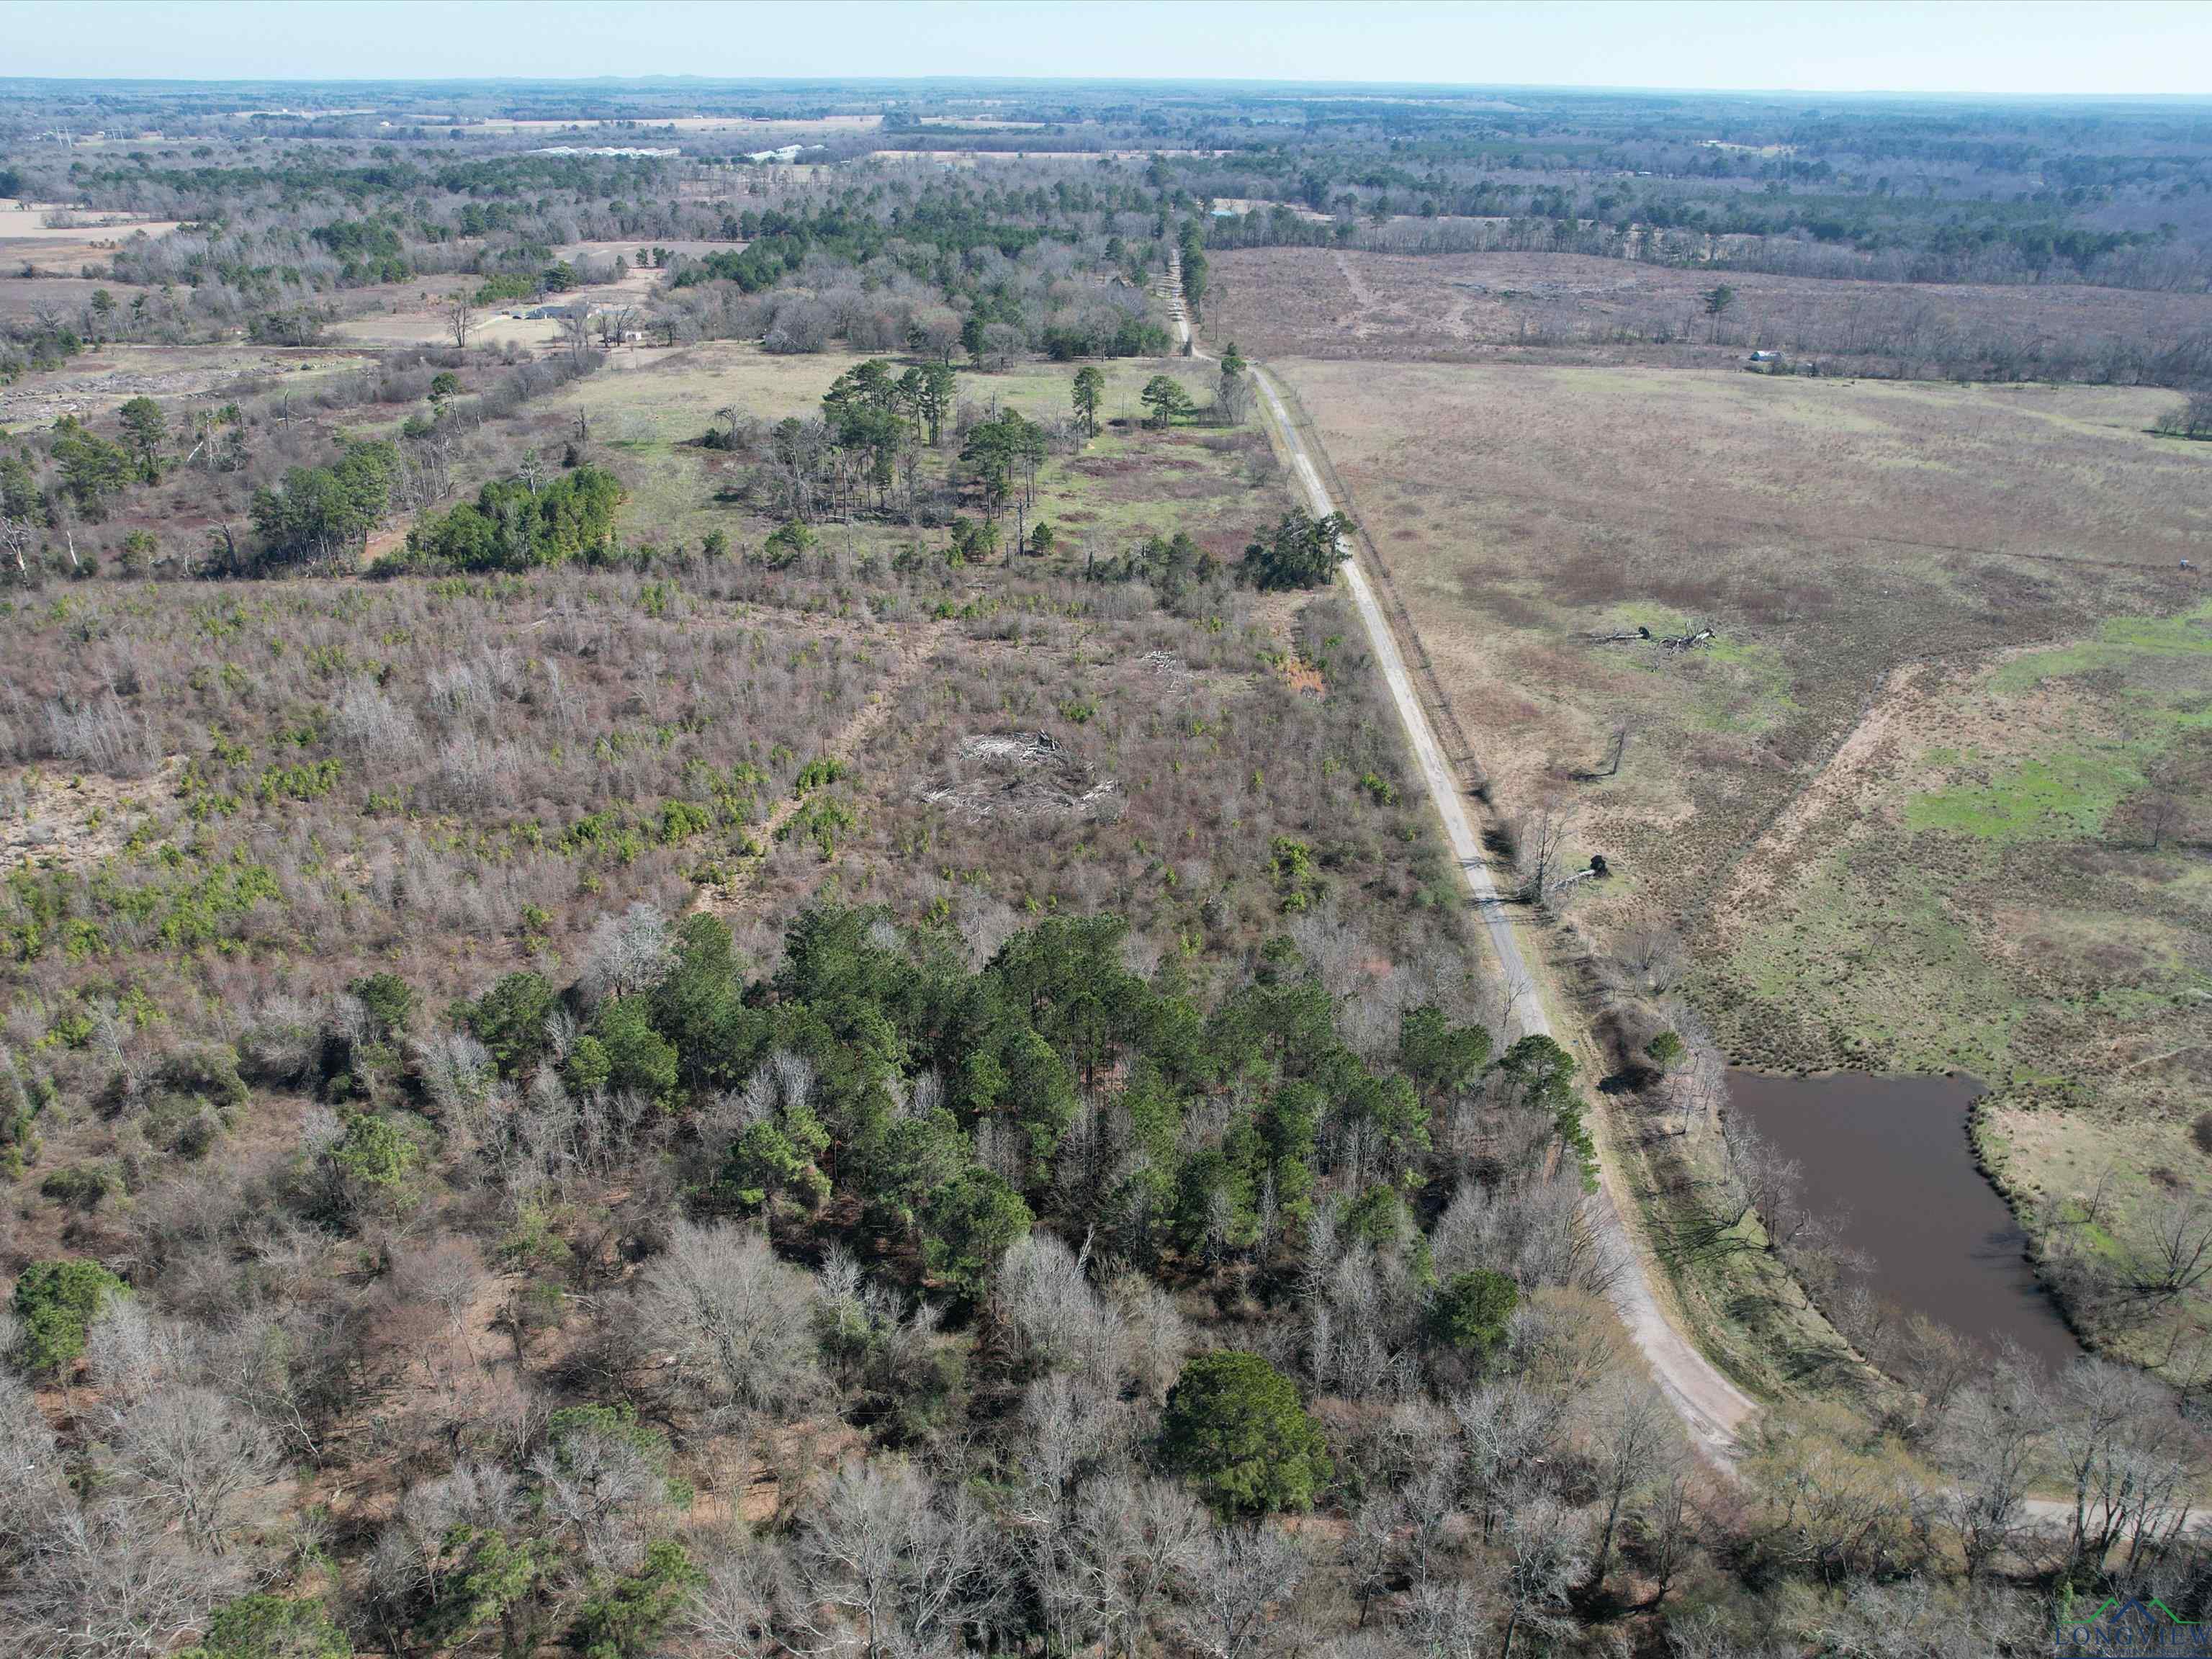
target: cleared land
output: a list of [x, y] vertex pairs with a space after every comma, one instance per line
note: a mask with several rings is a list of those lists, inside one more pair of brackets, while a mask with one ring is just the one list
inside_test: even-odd
[[[2212, 451], [2148, 434], [2170, 393], [1768, 380], [1732, 373], [1302, 362], [1281, 366], [1313, 417], [1508, 813], [1550, 802], [1573, 813], [1577, 847], [1607, 854], [1618, 878], [1576, 902], [1575, 927], [1602, 951], [1650, 922], [1679, 926], [1700, 961], [1692, 997], [1735, 1057], [1772, 1067], [1966, 1068], [1995, 1085], [1981, 1130], [1985, 1153], [2052, 1249], [2112, 1249], [2160, 1193], [2212, 1188], [2189, 1127], [2212, 1085], [2203, 1011], [2212, 989], [2212, 889], [2203, 852], [2212, 825], [2212, 608], [2195, 573], [2212, 552]], [[1675, 635], [1714, 628], [1711, 647], [1677, 654], [1617, 632]], [[2109, 1164], [2118, 1175], [2097, 1227], [2068, 1224]], [[2141, 1352], [2152, 1334], [2112, 1328], [2106, 1338]]]
[[[88, 264], [104, 267], [115, 249], [130, 238], [140, 234], [158, 238], [178, 228], [176, 221], [158, 221], [139, 216], [53, 204], [11, 202], [0, 203], [0, 274], [9, 278], [76, 276]], [[49, 216], [70, 216], [64, 223], [48, 224]]]
[[[331, 338], [363, 344], [412, 346], [451, 345], [453, 337], [447, 307], [454, 291], [476, 289], [483, 279], [474, 275], [440, 276], [354, 291], [348, 301], [354, 314], [331, 325]], [[553, 347], [562, 340], [562, 322], [553, 318], [530, 319], [528, 312], [580, 305], [598, 308], [628, 307], [637, 308], [632, 327], [641, 327], [644, 309], [663, 273], [652, 268], [634, 265], [616, 280], [590, 283], [541, 300], [510, 301], [474, 307], [471, 343], [489, 347]], [[559, 250], [560, 258], [636, 258], [640, 243], [578, 243]], [[686, 250], [724, 245], [691, 243]]]
[[0, 425], [46, 425], [65, 414], [87, 418], [110, 412], [133, 397], [224, 400], [234, 395], [238, 383], [249, 380], [263, 386], [282, 379], [305, 390], [335, 374], [362, 368], [371, 360], [358, 353], [316, 348], [295, 349], [228, 345], [171, 347], [117, 343], [87, 351], [53, 370], [0, 389]]
[[[1272, 248], [1212, 253], [1207, 334], [1258, 356], [1486, 362], [1522, 349], [1582, 349], [1595, 361], [1619, 362], [1625, 349], [1642, 360], [1684, 366], [1740, 361], [1753, 347], [1838, 361], [1843, 368], [1884, 368], [2008, 350], [2019, 355], [2165, 349], [2212, 327], [2212, 294], [2154, 292], [2077, 286], [1914, 285], [1826, 280], [1668, 266], [1575, 255], [1505, 252], [1407, 256], [1345, 250]], [[1735, 299], [1717, 322], [1705, 314], [1704, 295], [1724, 282]]]
[[[862, 358], [845, 354], [771, 356], [749, 343], [716, 340], [672, 352], [617, 352], [611, 367], [635, 364], [635, 373], [603, 371], [549, 402], [535, 423], [549, 444], [585, 416], [630, 492], [623, 524], [636, 538], [692, 541], [719, 527], [738, 545], [755, 543], [775, 526], [740, 503], [716, 496], [738, 469], [735, 461], [698, 443], [709, 425], [728, 423], [725, 410], [762, 422], [817, 416], [830, 384]], [[1201, 398], [1214, 381], [1211, 366], [1182, 360], [1130, 360], [1101, 364], [1107, 383], [1099, 410], [1103, 429], [1080, 453], [1053, 463], [1040, 474], [1033, 521], [1048, 522], [1073, 553], [1116, 556], [1148, 534], [1182, 532], [1224, 560], [1235, 558], [1261, 524], [1284, 510], [1264, 439], [1258, 432], [1182, 428], [1162, 434], [1141, 430], [1140, 389], [1155, 374], [1170, 374]], [[1029, 364], [999, 374], [961, 374], [957, 401], [975, 416], [1011, 407], [1041, 422], [1067, 417], [1073, 366]], [[825, 527], [825, 539], [856, 554], [890, 554], [925, 537], [914, 526], [866, 521]]]

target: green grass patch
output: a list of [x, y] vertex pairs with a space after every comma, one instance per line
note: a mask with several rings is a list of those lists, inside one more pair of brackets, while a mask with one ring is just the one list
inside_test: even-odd
[[[1906, 805], [1905, 817], [1908, 829], [1961, 834], [1996, 842], [2030, 839], [2074, 839], [2099, 834], [2118, 804], [2146, 782], [2138, 761], [2142, 744], [2111, 744], [2026, 759], [1999, 767], [1986, 778], [1916, 795]], [[1970, 753], [1959, 763], [1972, 769], [1978, 757]]]
[[[2010, 1073], [2014, 1034], [2029, 1003], [1987, 956], [1945, 896], [1969, 872], [1923, 865], [1908, 848], [1884, 839], [1861, 845], [1823, 865], [1802, 891], [1746, 939], [1729, 961], [1730, 976], [1771, 1008], [1785, 1009], [1823, 1035], [1831, 1051], [1864, 1062], [1928, 1071], [1958, 1066], [1991, 1079]], [[1990, 857], [1974, 843], [1956, 843], [1973, 859]]]
[[2103, 672], [2141, 667], [2143, 659], [2212, 655], [2212, 599], [2171, 617], [2124, 617], [2106, 619], [2094, 638], [2067, 646], [2024, 654], [1997, 670], [1989, 679], [1990, 689], [2002, 695], [2020, 695], [2052, 680]]
[[[1679, 718], [1689, 727], [1711, 732], [1761, 734], [1804, 714], [1794, 694], [1794, 676], [1784, 654], [1768, 644], [1725, 634], [1680, 657], [1661, 649], [1656, 640], [1687, 635], [1701, 625], [1701, 619], [1662, 605], [1632, 603], [1611, 606], [1601, 612], [1591, 631], [1600, 634], [1648, 628], [1655, 642], [1626, 642], [1603, 648], [1625, 654], [1616, 659], [1652, 677], [1662, 677], [1682, 688], [1685, 701], [1677, 706]], [[1542, 604], [1541, 592], [1525, 595], [1532, 604]]]

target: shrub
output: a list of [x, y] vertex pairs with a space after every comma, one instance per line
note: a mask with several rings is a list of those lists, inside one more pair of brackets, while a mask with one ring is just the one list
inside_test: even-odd
[[1292, 508], [1273, 530], [1249, 544], [1237, 573], [1245, 582], [1264, 591], [1320, 588], [1330, 585], [1336, 566], [1349, 556], [1340, 543], [1354, 528], [1345, 516], [1333, 513], [1316, 520], [1302, 508]]
[[1456, 1274], [1441, 1288], [1428, 1310], [1424, 1327], [1430, 1340], [1437, 1346], [1486, 1360], [1504, 1341], [1510, 1318], [1518, 1304], [1518, 1290], [1512, 1279], [1491, 1270], [1477, 1269]]
[[33, 1372], [56, 1373], [66, 1368], [83, 1352], [88, 1324], [115, 1298], [129, 1294], [122, 1280], [96, 1262], [81, 1259], [38, 1261], [27, 1267], [16, 1284], [10, 1304], [22, 1324], [18, 1356], [21, 1364]]
[[331, 1621], [322, 1602], [258, 1594], [240, 1597], [215, 1612], [202, 1642], [179, 1655], [177, 1659], [349, 1659], [353, 1650], [343, 1632]]
[[575, 1046], [580, 1055], [589, 1043], [598, 1051], [592, 1066], [605, 1069], [599, 1083], [617, 1091], [633, 1092], [665, 1104], [675, 1094], [678, 1073], [678, 1050], [651, 1025], [647, 1001], [639, 997], [613, 999], [602, 1006], [594, 1018], [590, 1033]]
[[1452, 1095], [1471, 1086], [1490, 1056], [1491, 1041], [1487, 1030], [1479, 1025], [1454, 1027], [1435, 1006], [1427, 1005], [1407, 1010], [1401, 1016], [1398, 1063], [1426, 1091], [1434, 1095]]
[[405, 980], [389, 971], [380, 971], [356, 980], [350, 988], [373, 1021], [378, 1037], [386, 1042], [404, 1037], [412, 1022], [416, 1003], [415, 994]]
[[471, 1033], [490, 1052], [503, 1073], [511, 1076], [532, 1066], [548, 1046], [547, 1024], [557, 1005], [553, 986], [540, 974], [526, 970], [506, 975], [471, 1006], [464, 1009], [464, 1018]]
[[689, 1602], [695, 1589], [705, 1581], [705, 1574], [691, 1562], [682, 1545], [671, 1539], [650, 1543], [640, 1568], [586, 1599], [579, 1613], [574, 1633], [575, 1643], [587, 1659], [629, 1659], [646, 1651], [660, 1632]]
[[96, 1209], [108, 1197], [121, 1193], [124, 1183], [112, 1168], [102, 1164], [71, 1164], [52, 1171], [40, 1182], [40, 1193], [69, 1207], [88, 1212]]
[[1518, 1040], [1498, 1062], [1495, 1069], [1505, 1079], [1523, 1105], [1550, 1114], [1560, 1139], [1576, 1153], [1586, 1188], [1594, 1187], [1596, 1176], [1596, 1151], [1583, 1120], [1583, 1100], [1572, 1082], [1577, 1061], [1551, 1037], [1531, 1034]]
[[349, 1216], [372, 1209], [392, 1211], [404, 1208], [413, 1194], [412, 1175], [419, 1154], [414, 1143], [397, 1127], [369, 1113], [358, 1113], [348, 1119], [343, 1135], [328, 1153], [329, 1170], [337, 1187], [337, 1204]]
[[519, 477], [485, 483], [474, 503], [465, 502], [442, 514], [427, 518], [409, 534], [404, 562], [409, 565], [465, 571], [522, 570], [603, 555], [611, 550], [615, 510], [624, 498], [621, 485], [611, 472], [586, 464], [541, 483]]
[[1170, 1465], [1192, 1481], [1206, 1501], [1222, 1515], [1309, 1508], [1330, 1468], [1322, 1435], [1302, 1406], [1294, 1383], [1256, 1353], [1227, 1351], [1201, 1355], [1187, 1363], [1168, 1398], [1162, 1424], [1162, 1448]]
[[397, 449], [388, 441], [349, 444], [339, 460], [329, 467], [292, 467], [278, 489], [256, 490], [251, 510], [264, 565], [332, 564], [361, 552], [369, 532], [387, 507], [399, 465]]
[[817, 1208], [829, 1194], [830, 1183], [816, 1162], [830, 1145], [828, 1133], [802, 1102], [787, 1109], [779, 1121], [758, 1122], [748, 1127], [732, 1146], [720, 1179], [739, 1206], [757, 1210], [773, 1196], [787, 1195], [810, 1210]]

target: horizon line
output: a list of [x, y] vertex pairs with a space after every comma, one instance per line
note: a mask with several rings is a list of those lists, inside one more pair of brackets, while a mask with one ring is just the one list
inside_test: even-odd
[[0, 89], [19, 86], [219, 88], [283, 85], [310, 87], [582, 87], [815, 88], [914, 87], [934, 85], [1054, 88], [1125, 87], [1393, 90], [1432, 94], [1515, 93], [1807, 99], [1847, 99], [2180, 104], [2212, 105], [2212, 92], [2000, 91], [1972, 88], [1916, 89], [1871, 87], [1844, 88], [1651, 85], [1608, 82], [1456, 82], [1188, 76], [1078, 76], [971, 75], [950, 72], [911, 75], [723, 76], [664, 73], [614, 76], [267, 75], [230, 77], [190, 76], [0, 75]]

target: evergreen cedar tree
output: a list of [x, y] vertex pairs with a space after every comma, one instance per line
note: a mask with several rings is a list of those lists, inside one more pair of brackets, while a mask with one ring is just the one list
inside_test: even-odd
[[349, 1659], [354, 1650], [343, 1631], [332, 1622], [320, 1601], [287, 1599], [266, 1593], [245, 1595], [215, 1611], [200, 1643], [179, 1652], [175, 1659]]
[[24, 1269], [13, 1291], [12, 1308], [23, 1326], [17, 1355], [27, 1370], [50, 1375], [70, 1365], [84, 1350], [88, 1326], [112, 1299], [129, 1294], [122, 1280], [94, 1261], [79, 1259], [34, 1261]]
[[1267, 592], [1326, 587], [1333, 580], [1336, 566], [1349, 557], [1341, 543], [1355, 526], [1341, 514], [1332, 514], [1317, 520], [1301, 508], [1294, 508], [1283, 518], [1274, 530], [1248, 544], [1239, 574], [1249, 585]]
[[1164, 1455], [1219, 1515], [1248, 1515], [1308, 1508], [1330, 1471], [1322, 1434], [1304, 1410], [1293, 1382], [1257, 1354], [1230, 1350], [1201, 1355], [1188, 1363], [1168, 1397], [1161, 1428]]
[[1517, 1287], [1510, 1277], [1490, 1270], [1478, 1269], [1456, 1274], [1438, 1291], [1427, 1316], [1427, 1335], [1435, 1345], [1485, 1360], [1502, 1345], [1519, 1300]]
[[1098, 431], [1097, 415], [1104, 388], [1103, 373], [1095, 366], [1086, 365], [1077, 372], [1073, 381], [1072, 396], [1073, 406], [1087, 434], [1095, 437]]
[[362, 550], [371, 529], [386, 511], [398, 465], [398, 450], [391, 442], [380, 441], [349, 444], [337, 461], [328, 466], [289, 468], [278, 489], [257, 489], [250, 508], [263, 564], [273, 567], [311, 562], [327, 564]]
[[1150, 379], [1139, 396], [1150, 412], [1151, 423], [1158, 428], [1166, 428], [1178, 417], [1189, 416], [1194, 407], [1192, 398], [1178, 381], [1167, 374], [1158, 374]]
[[611, 472], [585, 464], [539, 484], [516, 478], [486, 483], [475, 502], [464, 502], [418, 525], [410, 534], [401, 563], [410, 567], [468, 571], [514, 571], [605, 556], [613, 550], [614, 513], [623, 499], [623, 489]]

